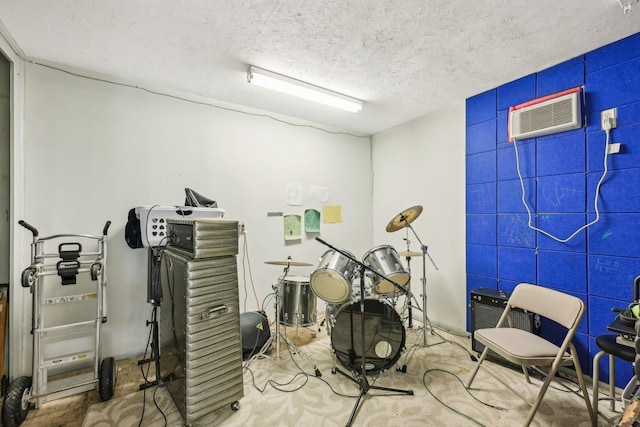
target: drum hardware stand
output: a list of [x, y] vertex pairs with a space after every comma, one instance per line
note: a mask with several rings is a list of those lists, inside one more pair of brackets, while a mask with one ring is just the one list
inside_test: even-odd
[[275, 333], [271, 335], [260, 351], [250, 359], [258, 357], [264, 354], [266, 350], [270, 347], [275, 338], [276, 353], [275, 360], [281, 360], [280, 351], [280, 337], [285, 342], [292, 354], [298, 354], [308, 362], [313, 368], [316, 377], [321, 377], [322, 375], [316, 364], [301, 351], [287, 336], [280, 331], [280, 310], [281, 306], [280, 295], [280, 288], [289, 271], [290, 266], [288, 263], [284, 269], [284, 273], [276, 285], [271, 285], [275, 292], [275, 298], [276, 324]]
[[352, 372], [351, 376], [338, 369], [336, 371], [350, 380], [358, 384], [360, 392], [347, 423], [345, 427], [351, 427], [358, 410], [360, 402], [370, 389], [374, 389], [394, 392], [402, 394], [413, 395], [413, 390], [406, 390], [370, 385], [366, 377], [365, 324], [365, 297], [365, 287], [364, 283], [365, 269], [388, 281], [393, 284], [396, 288], [404, 293], [406, 292], [404, 288], [380, 274], [345, 252], [329, 244], [318, 237], [314, 237], [317, 241], [340, 253], [358, 264], [360, 271], [360, 293], [361, 291], [360, 306], [361, 336], [361, 345], [362, 353], [360, 370], [356, 379], [352, 376], [357, 372]]
[[[408, 328], [413, 329], [412, 311], [411, 292], [411, 269], [410, 265], [411, 257], [412, 256], [408, 255], [406, 257], [408, 273], [409, 273], [409, 280], [407, 283], [407, 287], [408, 294], [406, 299], [407, 303], [408, 323]], [[407, 254], [411, 253], [410, 252], [410, 242], [408, 234], [408, 229], [406, 232], [407, 237], [405, 238], [407, 249]]]

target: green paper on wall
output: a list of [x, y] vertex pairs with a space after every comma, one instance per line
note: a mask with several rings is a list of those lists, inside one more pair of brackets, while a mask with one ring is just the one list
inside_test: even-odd
[[285, 241], [292, 240], [297, 240], [301, 239], [301, 215], [286, 215], [283, 217], [284, 227], [284, 237]]
[[304, 214], [305, 220], [305, 231], [308, 233], [320, 233], [320, 211], [313, 209], [307, 209]]

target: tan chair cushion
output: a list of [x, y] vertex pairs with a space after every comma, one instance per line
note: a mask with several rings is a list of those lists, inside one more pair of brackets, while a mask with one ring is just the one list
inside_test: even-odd
[[[518, 328], [512, 328], [505, 327], [499, 328], [478, 329], [474, 331], [475, 338], [481, 343], [491, 348], [496, 352], [512, 362], [527, 365], [550, 365], [555, 357], [558, 353], [559, 347], [543, 338], [537, 335]], [[565, 353], [565, 357], [570, 357], [571, 354]]]

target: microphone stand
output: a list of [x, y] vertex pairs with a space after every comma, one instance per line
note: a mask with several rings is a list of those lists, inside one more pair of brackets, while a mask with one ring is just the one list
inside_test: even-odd
[[[358, 410], [360, 402], [370, 389], [376, 389], [410, 395], [414, 395], [413, 390], [404, 390], [370, 385], [366, 377], [366, 372], [365, 311], [364, 303], [365, 299], [364, 279], [366, 270], [388, 281], [393, 284], [395, 288], [403, 293], [406, 293], [405, 289], [395, 282], [387, 278], [363, 263], [356, 259], [350, 254], [337, 248], [326, 242], [318, 237], [315, 237], [316, 240], [335, 251], [338, 252], [358, 264], [360, 273], [360, 310], [361, 332], [361, 349], [362, 353], [360, 371], [357, 380], [340, 370], [336, 371], [352, 381], [358, 383], [360, 391], [359, 395], [352, 410], [350, 417], [345, 427], [351, 427]], [[350, 327], [353, 328], [353, 322]], [[352, 374], [356, 372], [352, 371]]]

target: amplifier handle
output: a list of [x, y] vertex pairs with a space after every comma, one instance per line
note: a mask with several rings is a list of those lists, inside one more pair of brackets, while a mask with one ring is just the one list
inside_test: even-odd
[[230, 308], [224, 305], [219, 306], [215, 307], [209, 309], [202, 313], [201, 318], [202, 320], [206, 320], [215, 317], [228, 313], [230, 310]]

